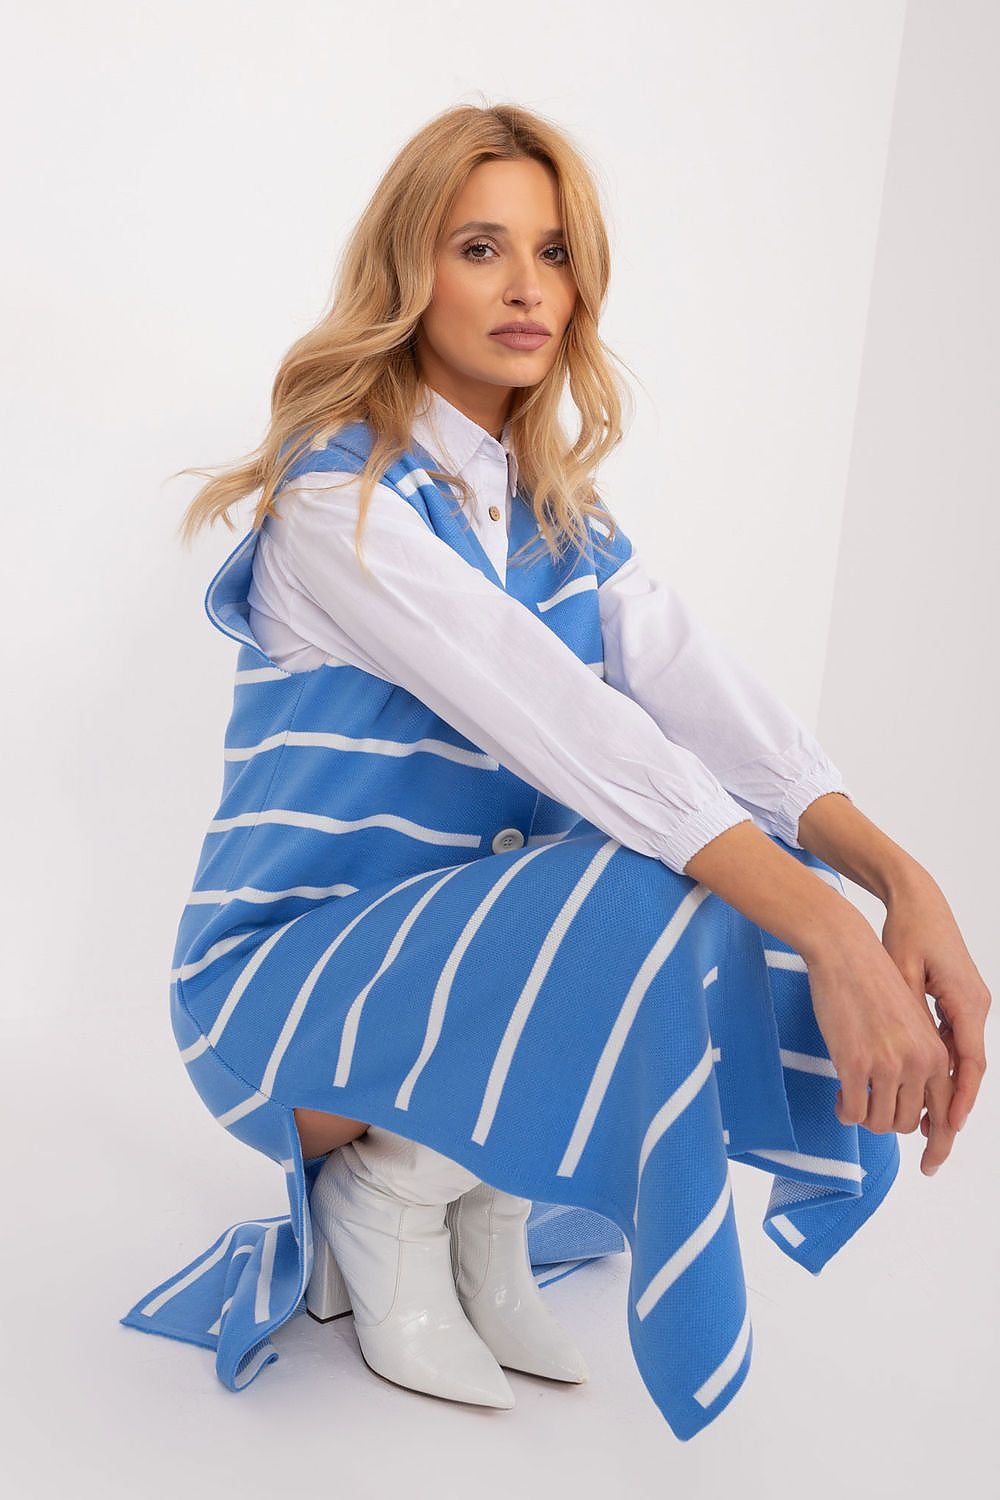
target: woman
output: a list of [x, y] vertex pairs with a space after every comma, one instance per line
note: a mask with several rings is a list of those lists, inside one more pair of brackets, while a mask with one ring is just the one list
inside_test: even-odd
[[[629, 1333], [642, 1377], [675, 1434], [686, 1440], [724, 1410], [747, 1376], [753, 1343], [727, 1164], [739, 1159], [775, 1175], [764, 1229], [789, 1256], [816, 1273], [881, 1203], [899, 1167], [897, 1131], [924, 1130], [924, 1172], [937, 1170], [977, 1095], [988, 994], [932, 877], [859, 811], [822, 746], [642, 563], [600, 498], [591, 474], [620, 439], [621, 396], [596, 329], [611, 262], [593, 178], [566, 136], [527, 110], [453, 109], [428, 123], [394, 160], [352, 235], [329, 314], [288, 352], [274, 384], [271, 428], [257, 457], [203, 487], [186, 517], [187, 534], [260, 487], [254, 525], [216, 573], [205, 600], [210, 620], [240, 645], [222, 791], [180, 922], [171, 981], [171, 1022], [192, 1082], [220, 1124], [285, 1167], [291, 1216], [232, 1225], [206, 1253], [148, 1294], [121, 1321], [215, 1348], [219, 1378], [241, 1390], [277, 1355], [267, 1336], [302, 1303], [321, 1320], [349, 1311], [371, 1368], [412, 1390], [499, 1407], [514, 1404], [504, 1368], [579, 1383], [587, 1365], [538, 1292], [532, 1265], [602, 1253], [630, 1242]], [[838, 870], [880, 895], [888, 909], [882, 944], [844, 894]], [[567, 383], [582, 425], [575, 444], [562, 435], [557, 409]], [[569, 1239], [545, 1236], [566, 1209]], [[924, 1000], [936, 996], [940, 1033]]]

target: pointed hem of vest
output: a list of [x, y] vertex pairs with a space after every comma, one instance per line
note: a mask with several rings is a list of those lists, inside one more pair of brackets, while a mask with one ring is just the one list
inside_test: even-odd
[[[308, 1195], [325, 1156], [303, 1159], [292, 1107], [272, 1101], [274, 1144], [280, 1144], [290, 1209], [289, 1215], [240, 1221], [227, 1227], [200, 1255], [151, 1290], [118, 1321], [123, 1325], [214, 1350], [216, 1375], [227, 1389], [239, 1393], [280, 1357], [269, 1336], [302, 1309], [314, 1257]], [[901, 1157], [895, 1133], [875, 1134], [855, 1126], [861, 1182], [830, 1189], [807, 1171], [775, 1177], [762, 1224], [765, 1234], [791, 1259], [815, 1275], [877, 1210], [896, 1178]], [[528, 1230], [529, 1259], [541, 1287], [552, 1285], [598, 1258], [632, 1249], [632, 1225], [612, 1204], [596, 1207], [553, 1205], [534, 1199]], [[694, 1414], [665, 1409], [655, 1395], [660, 1372], [646, 1368], [645, 1343], [637, 1333], [636, 1310], [629, 1301], [629, 1340], [638, 1371], [676, 1439], [686, 1442], [715, 1420], [738, 1394], [750, 1371], [754, 1334], [749, 1308], [728, 1369], [719, 1372], [720, 1390], [693, 1393], [701, 1408]], [[763, 1152], [728, 1152], [729, 1157], [773, 1173], [775, 1164]], [[496, 1187], [527, 1197], [523, 1178], [516, 1170]], [[399, 1117], [372, 1111], [372, 1123], [389, 1130], [399, 1127]], [[782, 1207], [781, 1198], [791, 1182], [800, 1192], [795, 1208]], [[407, 1133], [438, 1150], [428, 1131], [415, 1131], [410, 1123]], [[560, 1228], [553, 1234], [552, 1208]]]
[[[274, 1117], [271, 1146], [284, 1169], [290, 1213], [231, 1223], [204, 1251], [144, 1295], [118, 1322], [122, 1325], [215, 1351], [217, 1378], [232, 1392], [243, 1390], [280, 1356], [269, 1337], [302, 1308], [313, 1262], [312, 1229], [308, 1203], [313, 1181], [327, 1156], [304, 1159], [292, 1107], [271, 1101]], [[583, 1208], [534, 1201], [527, 1228], [529, 1259], [542, 1288], [566, 1277], [597, 1258], [625, 1251], [626, 1241], [619, 1228], [603, 1214]], [[371, 1121], [388, 1129], [399, 1128], [399, 1117]]]

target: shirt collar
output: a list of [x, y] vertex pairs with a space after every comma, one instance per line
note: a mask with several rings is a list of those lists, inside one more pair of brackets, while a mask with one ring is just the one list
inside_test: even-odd
[[498, 440], [432, 388], [423, 384], [424, 399], [418, 403], [412, 431], [412, 436], [454, 472], [461, 473], [483, 446], [505, 454], [508, 468], [510, 493], [517, 487], [517, 460], [510, 447], [510, 420], [505, 424]]

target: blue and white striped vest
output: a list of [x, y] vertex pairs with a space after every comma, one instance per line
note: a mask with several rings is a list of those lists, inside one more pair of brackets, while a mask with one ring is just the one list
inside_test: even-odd
[[[173, 968], [195, 966], [212, 946], [250, 926], [285, 922], [319, 900], [496, 851], [495, 840], [518, 829], [528, 845], [594, 826], [495, 761], [407, 690], [352, 665], [320, 665], [306, 672], [286, 673], [265, 655], [249, 628], [247, 598], [257, 531], [250, 531], [225, 561], [208, 587], [205, 606], [213, 625], [239, 643], [234, 698], [225, 740], [225, 766], [221, 801], [204, 838], [191, 896], [178, 927]], [[596, 589], [631, 555], [632, 545], [620, 526], [612, 542], [600, 522], [590, 521], [600, 540], [555, 562], [537, 541], [529, 565], [509, 568], [506, 591], [537, 613], [581, 660], [603, 675], [602, 637]], [[434, 457], [416, 445], [389, 468], [381, 481], [395, 490], [450, 547], [503, 588], [489, 558], [451, 494], [428, 478], [426, 467], [439, 467]], [[304, 453], [289, 472], [286, 482], [306, 472], [361, 471], [373, 440], [364, 422], [347, 426], [321, 450]], [[508, 554], [539, 535], [532, 509], [519, 493], [513, 499]]]
[[[716, 1418], [749, 1373], [753, 1332], [732, 1198], [729, 1163], [740, 1160], [774, 1177], [763, 1229], [787, 1256], [815, 1274], [879, 1207], [899, 1169], [897, 1136], [839, 1124], [833, 1106], [839, 1082], [814, 1013], [803, 959], [694, 880], [624, 846], [505, 768], [400, 686], [347, 664], [286, 673], [266, 656], [249, 630], [247, 593], [258, 532], [249, 532], [217, 571], [205, 597], [209, 619], [239, 646], [221, 800], [209, 825], [177, 933], [170, 986], [171, 1024], [190, 1081], [218, 1123], [283, 1167], [290, 1213], [231, 1225], [205, 1252], [140, 1298], [120, 1322], [213, 1349], [220, 1381], [242, 1391], [278, 1356], [268, 1336], [300, 1308], [313, 1261], [308, 1193], [320, 1161], [303, 1162], [292, 1110], [310, 1106], [374, 1123], [436, 1148], [498, 1187], [532, 1198], [526, 1236], [532, 1266], [550, 1281], [629, 1243], [628, 1333], [643, 1381], [677, 1437], [688, 1438]], [[536, 541], [529, 566], [511, 566], [505, 589], [541, 618], [585, 664], [604, 672], [597, 588], [632, 552], [622, 530], [556, 560]], [[415, 446], [383, 478], [457, 554], [503, 586], [454, 497], [427, 476], [433, 457]], [[371, 448], [368, 427], [356, 423], [299, 460], [290, 477], [317, 469], [360, 471]], [[538, 536], [533, 512], [519, 495], [512, 503], [509, 555]], [[842, 890], [838, 874], [800, 848], [793, 857]]]

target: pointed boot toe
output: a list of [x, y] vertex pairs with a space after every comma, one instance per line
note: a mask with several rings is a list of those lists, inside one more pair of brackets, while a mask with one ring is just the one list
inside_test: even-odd
[[553, 1315], [535, 1281], [527, 1249], [526, 1223], [532, 1203], [481, 1183], [450, 1204], [445, 1215], [451, 1237], [453, 1269], [457, 1293], [466, 1316], [502, 1367], [571, 1383], [584, 1383], [590, 1376], [583, 1354]]
[[[311, 1312], [335, 1316], [347, 1299], [362, 1354], [371, 1370], [396, 1384], [426, 1394], [503, 1409], [514, 1407], [514, 1394], [499, 1363], [467, 1317], [459, 1301], [452, 1273], [449, 1232], [444, 1220], [445, 1204], [406, 1200], [374, 1175], [358, 1156], [342, 1147], [331, 1153], [312, 1186], [311, 1210], [317, 1262]], [[419, 1153], [413, 1153], [413, 1196], [418, 1196], [415, 1174]]]

